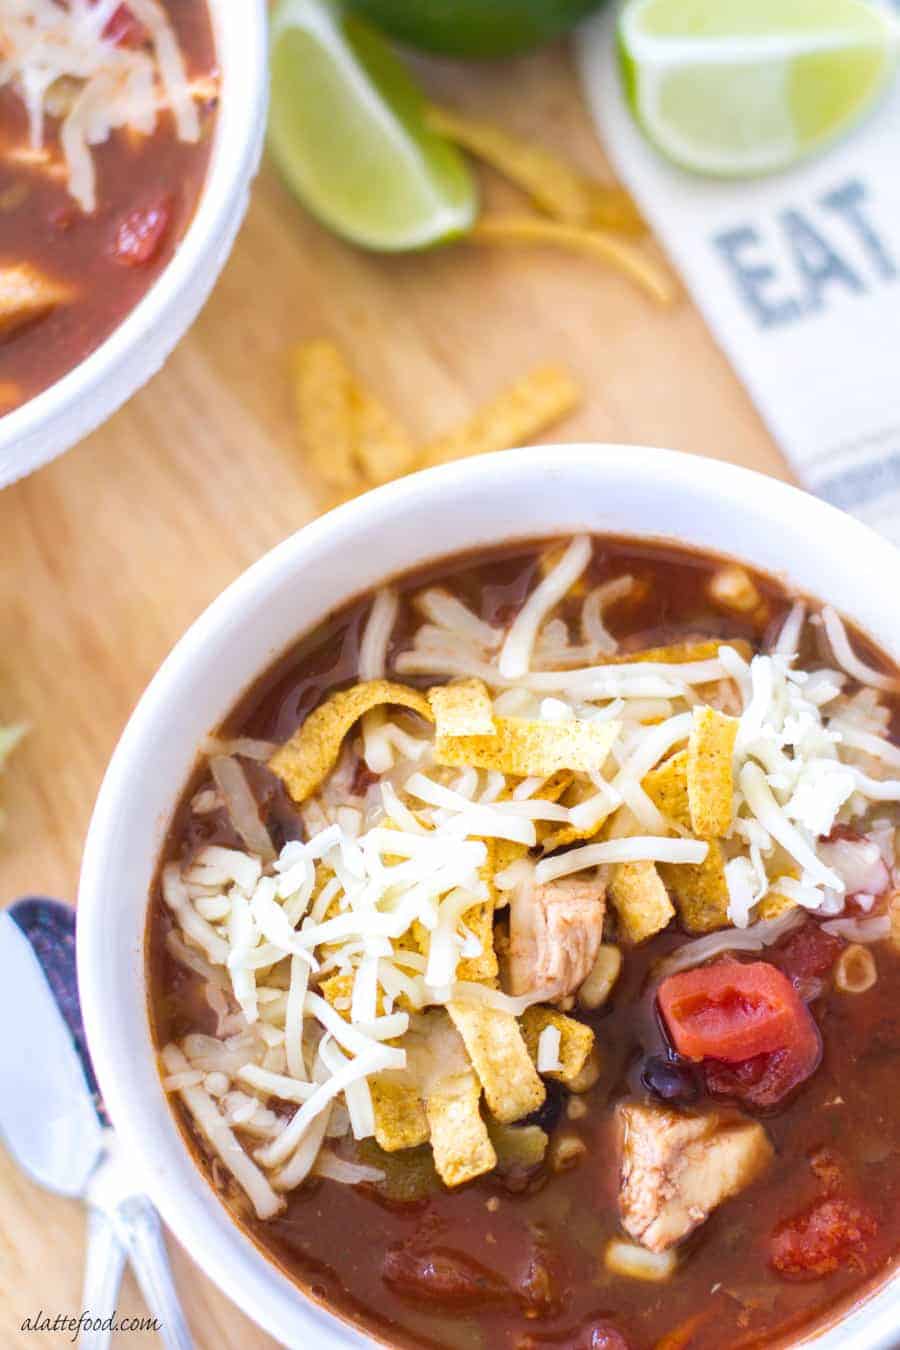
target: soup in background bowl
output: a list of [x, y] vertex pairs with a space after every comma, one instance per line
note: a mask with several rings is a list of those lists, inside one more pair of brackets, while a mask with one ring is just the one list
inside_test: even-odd
[[[164, 1213], [215, 1236], [190, 1248], [215, 1271], [240, 1262], [240, 1302], [289, 1342], [324, 1316], [289, 1296], [290, 1280], [335, 1314], [393, 1345], [615, 1346], [769, 1344], [802, 1337], [865, 1294], [896, 1253], [897, 1126], [883, 1105], [893, 1097], [897, 957], [893, 898], [895, 666], [852, 622], [879, 630], [839, 586], [806, 598], [827, 570], [790, 540], [791, 530], [823, 515], [876, 566], [897, 567], [892, 551], [854, 523], [780, 485], [765, 500], [753, 475], [708, 465], [699, 495], [724, 518], [662, 541], [653, 527], [694, 465], [660, 453], [568, 450], [550, 465], [532, 451], [418, 478], [333, 514], [259, 564], [201, 619], [164, 668], [132, 722], [102, 793], [86, 856], [80, 962], [92, 1040], [114, 1060], [139, 1030], [139, 1085], [116, 1083], [127, 1133], [141, 1142]], [[162, 1088], [145, 1019], [132, 1000], [112, 1037], [93, 942], [110, 879], [135, 802], [118, 765], [138, 766], [140, 737], [161, 733], [179, 706], [179, 726], [215, 731], [176, 748], [182, 773], [155, 804], [128, 887], [126, 931], [140, 939], [139, 875], [150, 889], [146, 989]], [[374, 589], [342, 555], [343, 544], [383, 538], [418, 510], [429, 520], [430, 545], [387, 547]], [[257, 670], [242, 656], [200, 716], [183, 714], [220, 660], [237, 609]], [[487, 512], [492, 491], [511, 509], [529, 494], [537, 540], [520, 542]], [[309, 575], [318, 551], [324, 594], [290, 630], [289, 580]], [[774, 536], [730, 562], [709, 535], [750, 533], [763, 502]], [[184, 1173], [185, 1143], [212, 1187], [172, 1197], [174, 1154]], [[445, 535], [473, 551], [435, 561], [434, 501]], [[162, 1090], [173, 1100], [181, 1140], [166, 1117]]]
[[204, 301], [225, 259], [246, 205], [248, 184], [258, 161], [266, 100], [265, 9], [257, 0], [234, 6], [215, 0], [135, 0], [129, 4], [22, 0], [0, 39], [0, 484], [29, 471], [98, 424], [159, 367]]

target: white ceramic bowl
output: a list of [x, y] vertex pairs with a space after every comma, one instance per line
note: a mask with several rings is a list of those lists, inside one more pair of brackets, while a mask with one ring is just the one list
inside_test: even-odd
[[0, 420], [0, 488], [29, 473], [71, 447], [111, 415], [159, 369], [197, 316], [225, 263], [248, 204], [250, 183], [258, 166], [265, 127], [268, 88], [266, 0], [208, 0], [222, 82], [212, 156], [195, 215], [173, 258], [139, 302], [98, 348], [54, 384]]
[[[558, 536], [581, 530], [666, 538], [739, 557], [835, 604], [895, 656], [900, 655], [900, 613], [893, 599], [900, 587], [900, 552], [855, 520], [792, 487], [722, 463], [631, 446], [542, 447], [453, 464], [416, 475], [360, 497], [299, 531], [249, 569], [200, 617], [170, 655], [135, 710], [113, 757], [98, 799], [84, 855], [78, 913], [78, 966], [83, 1009], [94, 1063], [113, 1122], [167, 1224], [208, 1275], [254, 1319], [288, 1346], [331, 1347], [366, 1344], [366, 1340], [302, 1296], [232, 1223], [185, 1148], [161, 1089], [149, 1033], [143, 963], [143, 942], [148, 892], [171, 815], [192, 768], [198, 744], [272, 660], [336, 606], [398, 572], [461, 550], [527, 537]], [[896, 1343], [900, 1293], [894, 1281], [816, 1342], [820, 1350], [885, 1350]]]

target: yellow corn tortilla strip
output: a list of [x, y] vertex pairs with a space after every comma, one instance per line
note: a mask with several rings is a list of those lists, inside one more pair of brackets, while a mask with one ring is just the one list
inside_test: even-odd
[[581, 392], [570, 373], [561, 367], [549, 365], [534, 370], [514, 383], [456, 428], [425, 447], [420, 463], [423, 468], [474, 455], [509, 449], [531, 442], [534, 438], [569, 414], [581, 400]]
[[[725, 859], [720, 843], [714, 839], [709, 841], [707, 856], [701, 864], [659, 864], [659, 873], [674, 899], [683, 924], [692, 933], [706, 933], [729, 925], [728, 910], [729, 895], [724, 871]], [[691, 829], [687, 774], [688, 750], [681, 750], [644, 777], [642, 786], [659, 810], [683, 828]]]
[[483, 735], [491, 736], [495, 734], [492, 699], [486, 685], [481, 680], [473, 678], [454, 681], [448, 684], [430, 688], [426, 694], [434, 716], [437, 737], [464, 737]]
[[342, 354], [334, 344], [323, 339], [315, 339], [295, 346], [290, 353], [293, 390], [300, 439], [314, 469], [327, 482], [342, 489], [352, 489], [360, 484], [354, 460], [351, 402], [351, 374]]
[[635, 861], [619, 864], [614, 868], [609, 886], [609, 897], [617, 913], [623, 938], [629, 943], [638, 945], [666, 927], [676, 913], [655, 863], [651, 861]]
[[472, 118], [445, 107], [431, 106], [425, 119], [432, 130], [450, 140], [496, 170], [527, 193], [537, 207], [555, 219], [577, 225], [588, 224], [592, 208], [592, 187], [579, 172], [548, 151], [501, 129], [492, 123]]
[[328, 977], [319, 984], [319, 991], [322, 997], [349, 1022], [354, 980], [353, 974], [348, 973], [336, 973]]
[[768, 920], [775, 919], [796, 906], [797, 903], [775, 889], [770, 889], [760, 901], [754, 913], [754, 920], [761, 919]]
[[293, 735], [269, 760], [269, 768], [283, 780], [292, 799], [299, 805], [315, 792], [337, 763], [343, 740], [350, 729], [369, 709], [383, 705], [397, 705], [412, 709], [428, 721], [433, 722], [433, 715], [426, 697], [415, 689], [385, 680], [374, 680], [359, 683], [330, 697], [310, 714]]
[[409, 432], [369, 391], [352, 377], [349, 392], [352, 448], [363, 475], [371, 484], [383, 484], [411, 471], [415, 465], [417, 451]]
[[710, 840], [707, 856], [702, 864], [659, 864], [660, 875], [674, 900], [685, 928], [693, 934], [704, 934], [731, 925], [728, 915], [729, 895], [724, 871], [725, 857], [718, 840]]
[[626, 189], [617, 184], [608, 185], [591, 182], [588, 186], [589, 204], [589, 217], [586, 223], [594, 226], [637, 237], [648, 233], [648, 228], [633, 197]]
[[686, 774], [690, 818], [694, 833], [705, 839], [721, 838], [728, 834], [732, 824], [734, 786], [732, 764], [735, 741], [738, 729], [738, 720], [707, 706], [693, 709], [693, 724], [688, 743]]
[[417, 1088], [404, 1070], [390, 1070], [370, 1077], [369, 1084], [374, 1114], [376, 1142], [388, 1153], [418, 1146], [428, 1141], [429, 1129], [426, 1111]]
[[647, 774], [642, 781], [642, 786], [661, 813], [682, 827], [690, 829], [690, 814], [687, 785], [687, 750], [681, 750], [671, 756]]
[[530, 1056], [536, 1064], [540, 1035], [547, 1026], [554, 1026], [560, 1033], [559, 1057], [561, 1069], [548, 1072], [545, 1076], [567, 1084], [576, 1078], [583, 1068], [594, 1046], [594, 1033], [590, 1027], [554, 1009], [538, 1004], [527, 1009], [518, 1021]]
[[674, 277], [664, 266], [645, 254], [634, 244], [623, 240], [607, 230], [577, 226], [529, 215], [507, 214], [485, 214], [477, 221], [466, 236], [468, 242], [506, 245], [546, 244], [584, 255], [608, 264], [630, 279], [652, 299], [664, 307], [673, 304], [678, 293]]
[[602, 723], [574, 721], [554, 722], [512, 717], [495, 717], [496, 732], [493, 736], [435, 737], [435, 759], [438, 764], [454, 767], [472, 766], [521, 777], [548, 777], [564, 769], [593, 773], [601, 768], [620, 729], [620, 723], [611, 721]]
[[[548, 854], [568, 845], [593, 838], [603, 830], [609, 820], [608, 816], [596, 824], [581, 829], [571, 824], [555, 828], [547, 823], [537, 825], [538, 839], [544, 854]], [[560, 798], [567, 807], [578, 805], [597, 793], [597, 787], [591, 782], [582, 781], [568, 784]], [[542, 790], [538, 795], [544, 795]]]
[[[376, 1140], [385, 1151], [391, 1152], [425, 1143], [428, 1138], [428, 1126], [423, 1103], [418, 1090], [406, 1070], [389, 1070], [368, 1079], [372, 1100]], [[319, 987], [322, 995], [343, 1018], [349, 1021], [353, 987], [353, 976], [349, 973], [337, 973], [324, 980]], [[383, 995], [379, 989], [377, 1004], [378, 1016], [384, 1012]]]
[[549, 776], [534, 794], [535, 798], [550, 802], [557, 802], [562, 798], [573, 783], [574, 776], [571, 770], [561, 769]]
[[487, 851], [486, 860], [480, 870], [480, 876], [488, 889], [488, 898], [463, 913], [462, 922], [482, 944], [481, 955], [463, 958], [457, 965], [456, 979], [461, 981], [494, 983], [499, 969], [494, 943], [493, 919], [497, 896], [493, 876], [498, 869], [498, 840], [489, 838], [484, 840]]
[[447, 1011], [461, 1036], [475, 1072], [481, 1082], [488, 1108], [496, 1120], [508, 1124], [520, 1119], [540, 1107], [545, 1099], [546, 1090], [534, 1067], [518, 1023], [512, 1014], [479, 1004], [454, 1002], [447, 1005]]
[[529, 850], [526, 845], [511, 841], [498, 839], [494, 841], [495, 873], [502, 872], [513, 863], [528, 856]]
[[481, 1087], [474, 1073], [470, 1071], [444, 1075], [431, 1089], [425, 1097], [425, 1109], [436, 1170], [446, 1186], [454, 1188], [495, 1168], [497, 1159], [480, 1112]]

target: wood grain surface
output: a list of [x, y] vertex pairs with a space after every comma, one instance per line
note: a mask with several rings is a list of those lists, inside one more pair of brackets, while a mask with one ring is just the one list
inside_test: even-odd
[[[0, 721], [26, 720], [32, 728], [1, 783], [6, 822], [0, 841], [0, 898], [4, 903], [26, 893], [75, 898], [82, 841], [106, 762], [138, 696], [171, 646], [197, 615], [240, 571], [322, 509], [322, 496], [297, 450], [286, 372], [285, 349], [297, 339], [321, 335], [339, 342], [364, 380], [424, 439], [450, 426], [514, 377], [549, 359], [569, 365], [585, 389], [584, 405], [551, 438], [652, 444], [733, 461], [787, 478], [784, 462], [691, 304], [660, 312], [622, 279], [590, 262], [540, 250], [487, 250], [465, 245], [427, 255], [389, 258], [364, 255], [330, 237], [307, 217], [265, 167], [231, 260], [204, 311], [163, 372], [103, 428], [56, 463], [0, 494]], [[24, 1179], [0, 1149], [0, 1344], [5, 1350], [69, 1344], [69, 1334], [35, 1336], [19, 1330], [27, 1315], [79, 1311], [84, 1223], [80, 1206], [46, 1195]], [[589, 171], [604, 174], [604, 160], [581, 102], [569, 56], [561, 46], [530, 58], [475, 68], [431, 61], [421, 68], [431, 91], [563, 150]], [[275, 1343], [249, 1323], [172, 1242], [176, 1277], [199, 1348], [261, 1350]], [[118, 1310], [129, 1317], [146, 1311], [129, 1277]], [[498, 204], [515, 201], [509, 190], [485, 178], [485, 194]], [[150, 1333], [115, 1337], [133, 1350], [157, 1344]]]

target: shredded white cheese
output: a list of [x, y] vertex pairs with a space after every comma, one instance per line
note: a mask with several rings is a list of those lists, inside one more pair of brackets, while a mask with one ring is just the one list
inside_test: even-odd
[[538, 1039], [537, 1057], [536, 1066], [539, 1073], [543, 1074], [558, 1070], [562, 1067], [559, 1054], [561, 1041], [561, 1033], [559, 1028], [549, 1024], [541, 1032]]
[[23, 99], [28, 114], [32, 148], [41, 148], [48, 105], [59, 106], [60, 100], [52, 97], [64, 81], [70, 84], [61, 118], [60, 141], [67, 168], [69, 192], [85, 212], [94, 212], [97, 200], [96, 173], [90, 148], [106, 140], [114, 129], [126, 127], [147, 135], [154, 130], [160, 105], [171, 109], [179, 139], [192, 142], [199, 138], [199, 123], [182, 57], [172, 26], [159, 0], [128, 0], [128, 8], [150, 35], [150, 49], [121, 46], [104, 33], [119, 4], [116, 0], [3, 0], [0, 22], [0, 86], [11, 82]]

